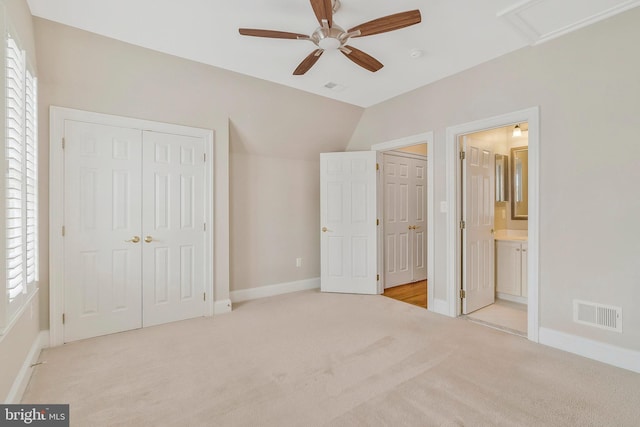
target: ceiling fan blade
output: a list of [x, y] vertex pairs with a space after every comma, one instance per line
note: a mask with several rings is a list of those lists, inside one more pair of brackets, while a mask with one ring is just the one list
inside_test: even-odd
[[373, 35], [391, 31], [417, 24], [421, 22], [421, 14], [419, 10], [414, 10], [386, 16], [364, 23], [348, 30], [349, 33], [357, 31], [361, 34], [352, 36], [353, 37], [359, 37]]
[[376, 72], [385, 66], [377, 60], [371, 56], [351, 46], [345, 46], [339, 50], [345, 55], [345, 56], [358, 65], [372, 72]]
[[308, 39], [308, 36], [303, 34], [294, 33], [279, 31], [256, 29], [239, 28], [239, 32], [241, 35], [258, 37], [262, 37], [284, 39], [300, 39], [298, 38]]
[[293, 75], [302, 75], [306, 73], [318, 60], [324, 51], [323, 49], [316, 49], [303, 60], [296, 69], [293, 73]]
[[327, 20], [329, 27], [332, 27], [332, 17], [333, 13], [332, 2], [331, 0], [310, 0], [311, 5], [319, 23], [322, 27], [322, 21]]

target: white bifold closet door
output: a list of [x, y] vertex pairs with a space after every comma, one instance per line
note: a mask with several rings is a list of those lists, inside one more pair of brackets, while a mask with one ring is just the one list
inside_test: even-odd
[[406, 155], [385, 153], [383, 169], [384, 179], [384, 250], [385, 288], [425, 280], [427, 276], [426, 260], [427, 240], [426, 194], [427, 190], [427, 160]]
[[64, 338], [65, 342], [199, 316], [204, 314], [204, 162], [203, 157], [204, 143], [202, 139], [69, 120], [65, 122], [64, 277]]

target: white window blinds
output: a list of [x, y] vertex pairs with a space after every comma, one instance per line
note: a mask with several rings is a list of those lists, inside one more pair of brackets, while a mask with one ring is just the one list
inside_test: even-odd
[[37, 209], [37, 81], [26, 68], [25, 54], [11, 37], [7, 35], [6, 52], [6, 139], [5, 145], [6, 173], [6, 263], [7, 281], [6, 285], [10, 316], [18, 309], [30, 287], [37, 279], [38, 226]]

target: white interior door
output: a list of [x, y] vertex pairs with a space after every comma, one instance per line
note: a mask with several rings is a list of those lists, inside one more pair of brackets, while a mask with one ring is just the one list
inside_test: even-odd
[[204, 140], [200, 138], [145, 131], [143, 135], [143, 189], [142, 193], [143, 211], [142, 233], [143, 237], [143, 325], [148, 326], [200, 316], [204, 315], [205, 269], [204, 246], [205, 235], [204, 184]]
[[414, 194], [412, 198], [414, 201], [412, 207], [413, 213], [412, 217], [413, 229], [413, 251], [412, 249], [413, 282], [427, 279], [427, 203], [427, 160], [417, 159], [413, 159], [411, 164], [412, 170], [411, 176], [413, 183], [413, 190]]
[[385, 281], [383, 285], [387, 288], [409, 283], [413, 281], [412, 260], [412, 222], [410, 216], [413, 212], [414, 201], [412, 200], [413, 192], [411, 176], [412, 170], [412, 159], [384, 153], [383, 173], [384, 177], [384, 266]]
[[467, 314], [491, 304], [495, 301], [494, 261], [494, 238], [493, 234], [494, 222], [495, 193], [494, 176], [495, 157], [493, 151], [481, 141], [477, 141], [469, 137], [465, 137], [463, 142], [464, 150], [466, 154], [462, 168], [464, 176], [463, 207], [463, 218], [465, 225], [463, 232], [463, 287], [465, 294], [463, 301], [463, 314]]
[[64, 241], [64, 273], [65, 317], [64, 338], [65, 342], [142, 327], [141, 306], [141, 205], [139, 195], [141, 184], [140, 176], [141, 148], [142, 136], [139, 130], [121, 128], [74, 121], [65, 121], [65, 185], [64, 214], [65, 218]]
[[373, 151], [361, 152], [325, 153], [320, 155], [321, 212], [321, 291], [326, 292], [336, 292], [366, 294], [379, 294], [378, 285], [377, 256], [377, 153]]
[[416, 158], [409, 155], [385, 153], [383, 170], [384, 180], [384, 247], [385, 289], [390, 287], [427, 279], [426, 261], [427, 237], [426, 199], [427, 183], [427, 161], [423, 158]]
[[76, 121], [65, 121], [64, 256], [64, 338], [65, 342], [205, 315], [205, 225], [204, 138], [182, 136]]

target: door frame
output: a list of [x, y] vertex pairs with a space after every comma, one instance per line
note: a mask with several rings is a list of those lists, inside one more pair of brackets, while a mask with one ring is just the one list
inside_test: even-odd
[[[435, 247], [434, 224], [434, 133], [431, 131], [427, 132], [371, 145], [371, 150], [376, 151], [380, 153], [423, 143], [427, 143], [427, 195], [426, 199], [427, 207], [427, 303], [428, 310], [433, 311], [434, 291], [435, 286], [434, 281], [434, 274], [435, 258], [434, 247]], [[384, 271], [384, 211], [380, 219], [381, 223], [378, 232], [378, 271]], [[383, 194], [382, 176], [379, 176], [379, 180], [377, 188], [379, 204], [384, 203]], [[385, 288], [384, 279], [384, 274], [381, 274], [380, 286], [383, 292]]]
[[458, 138], [463, 135], [524, 122], [528, 122], [529, 128], [528, 142], [529, 146], [529, 172], [528, 253], [528, 339], [539, 343], [539, 175], [540, 153], [540, 115], [539, 106], [526, 109], [446, 128], [446, 182], [447, 198], [450, 206], [446, 221], [447, 237], [447, 299], [449, 303], [449, 317], [459, 317], [461, 312], [461, 300], [458, 295], [461, 284], [461, 231], [459, 225], [461, 218], [460, 196], [461, 170], [459, 159]]
[[64, 157], [63, 140], [66, 119], [106, 125], [204, 138], [206, 159], [205, 166], [205, 221], [207, 225], [205, 236], [205, 259], [210, 260], [205, 267], [205, 290], [207, 297], [203, 315], [211, 317], [214, 313], [214, 271], [213, 266], [216, 254], [214, 250], [214, 223], [213, 219], [214, 205], [214, 131], [212, 130], [98, 113], [55, 106], [50, 106], [49, 181], [49, 323], [50, 346], [55, 346], [64, 344], [64, 328], [62, 317], [64, 310], [64, 241], [61, 230], [64, 225]]

